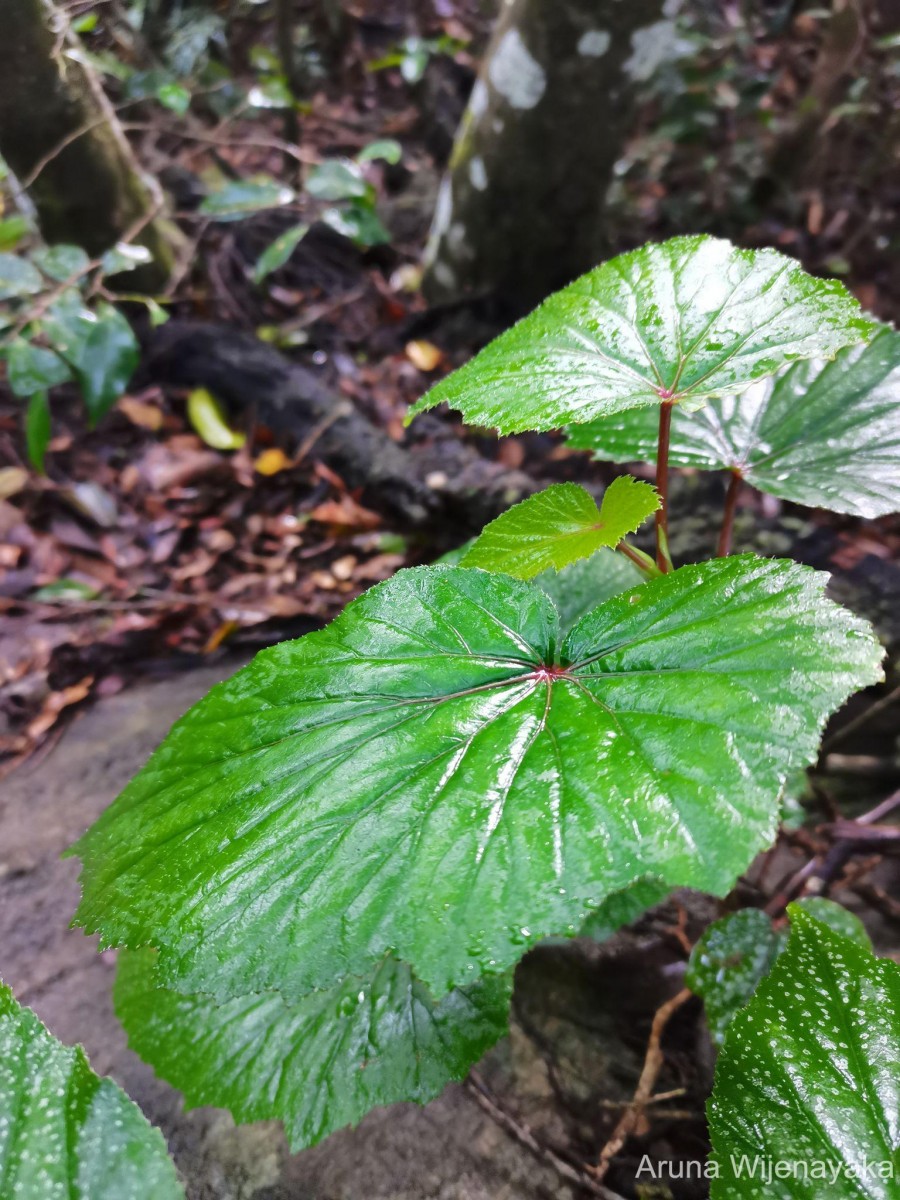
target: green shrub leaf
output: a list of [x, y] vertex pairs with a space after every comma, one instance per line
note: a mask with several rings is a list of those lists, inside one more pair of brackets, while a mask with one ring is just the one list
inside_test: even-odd
[[328, 159], [317, 166], [310, 172], [306, 182], [306, 191], [315, 198], [328, 201], [351, 199], [360, 199], [369, 197], [372, 191], [371, 185], [367, 182], [359, 165], [349, 159]]
[[267, 247], [258, 258], [253, 271], [253, 280], [258, 284], [262, 282], [271, 274], [283, 266], [288, 262], [296, 248], [308, 232], [309, 226], [305, 224], [299, 224], [284, 232]]
[[504, 576], [454, 566], [408, 569], [356, 600], [328, 629], [268, 650], [189, 711], [132, 783], [74, 849], [83, 859], [83, 897], [77, 920], [109, 944], [157, 945], [163, 982], [224, 995], [274, 987], [293, 997], [347, 974], [363, 974], [390, 949], [439, 996], [485, 971], [502, 972], [543, 935], [574, 932], [605, 896], [648, 874], [671, 883], [721, 893], [775, 832], [780, 790], [789, 768], [814, 754], [823, 720], [850, 692], [879, 678], [882, 652], [867, 625], [823, 597], [824, 576], [799, 565], [745, 555], [682, 568], [602, 603], [561, 639], [555, 606], [539, 588]]
[[14, 253], [2, 252], [0, 256], [0, 301], [37, 294], [43, 290], [44, 282], [39, 272], [28, 260]]
[[641, 525], [661, 504], [654, 486], [624, 475], [613, 481], [605, 492], [599, 509], [594, 499], [583, 487], [570, 483], [555, 484], [515, 505], [486, 526], [462, 560], [462, 564], [510, 574], [518, 578], [529, 579], [547, 569], [560, 569], [579, 559], [586, 558], [602, 547], [612, 548]]
[[185, 1095], [188, 1106], [213, 1105], [228, 1108], [238, 1122], [282, 1119], [293, 1151], [305, 1148], [345, 1125], [357, 1123], [372, 1108], [401, 1101], [424, 1103], [438, 1095], [450, 1080], [459, 1080], [507, 1030], [511, 975], [491, 976], [449, 993], [437, 1003], [406, 966], [387, 956], [365, 978], [349, 977], [289, 1004], [275, 991], [239, 997], [217, 1006], [209, 995], [186, 995], [156, 987], [154, 950], [126, 952], [120, 959], [115, 994], [117, 1012], [128, 1032], [130, 1046]]
[[[709, 926], [695, 946], [688, 964], [685, 984], [704, 1000], [707, 1020], [713, 1040], [721, 1046], [733, 1017], [749, 1002], [761, 980], [766, 976], [786, 945], [786, 932], [774, 926], [769, 916], [757, 909], [744, 909], [727, 916]], [[839, 933], [867, 949], [871, 949], [869, 938], [860, 920], [845, 908], [823, 897], [807, 897], [797, 905]]]
[[14, 340], [9, 349], [7, 375], [10, 387], [14, 394], [21, 397], [27, 397], [41, 391], [45, 391], [72, 378], [72, 374], [67, 364], [52, 350], [36, 346], [22, 338]]
[[39, 473], [44, 474], [46, 453], [51, 437], [51, 416], [47, 392], [36, 392], [30, 395], [26, 409], [24, 423], [28, 460]]
[[200, 206], [200, 212], [222, 222], [235, 221], [257, 212], [283, 206], [296, 201], [296, 193], [290, 188], [269, 177], [262, 176], [251, 179], [225, 182], [222, 187], [206, 196]]
[[31, 254], [31, 261], [48, 277], [58, 282], [64, 282], [81, 276], [89, 270], [91, 262], [89, 255], [79, 246], [68, 244], [59, 244], [39, 248]]
[[46, 322], [46, 331], [55, 351], [70, 364], [79, 385], [92, 428], [105, 415], [125, 391], [139, 361], [139, 346], [129, 323], [114, 306], [103, 303], [93, 313], [73, 303], [54, 306]]
[[[871, 518], [900, 510], [900, 334], [883, 327], [867, 346], [845, 349], [831, 362], [799, 363], [741, 396], [714, 400], [700, 412], [688, 413], [677, 408], [673, 415], [669, 465], [715, 469], [736, 469], [757, 489], [797, 503]], [[602, 420], [571, 427], [568, 443], [573, 448], [590, 450], [598, 460], [656, 462], [657, 416], [648, 409], [634, 409], [614, 422]]]
[[495, 427], [505, 434], [530, 429], [547, 430], [673, 399], [689, 410], [711, 398], [738, 392], [795, 360], [833, 356], [838, 349], [867, 339], [875, 328], [839, 281], [811, 278], [792, 260], [773, 250], [741, 250], [723, 240], [693, 235], [643, 247], [604, 264], [546, 300], [538, 309], [494, 341], [470, 362], [430, 390], [410, 411], [409, 418], [444, 401], [461, 412], [467, 423]]
[[0, 983], [0, 1195], [18, 1200], [70, 1200], [74, 1197], [105, 1200], [185, 1200], [161, 1133], [150, 1125], [140, 1111], [110, 1079], [95, 1076], [81, 1047], [67, 1047], [54, 1038], [31, 1011], [18, 1005], [9, 989]]
[[[711, 1185], [712, 1200], [743, 1200], [765, 1196], [767, 1200], [895, 1200], [898, 1183], [869, 1170], [859, 1175], [865, 1163], [885, 1164], [896, 1172], [900, 1147], [900, 967], [880, 959], [795, 906], [790, 906], [791, 934], [787, 947], [747, 1007], [733, 1019], [719, 1058], [709, 1112], [713, 1157], [719, 1176]], [[797, 1163], [800, 1171], [762, 1181], [739, 1168], [743, 1156], [766, 1164]], [[814, 1163], [823, 1174], [813, 1175]]]

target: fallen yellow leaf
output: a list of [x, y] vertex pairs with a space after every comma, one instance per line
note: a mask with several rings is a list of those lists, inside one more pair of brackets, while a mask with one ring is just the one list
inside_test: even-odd
[[264, 450], [256, 458], [253, 465], [256, 472], [264, 476], [272, 476], [293, 466], [293, 461], [278, 447]]

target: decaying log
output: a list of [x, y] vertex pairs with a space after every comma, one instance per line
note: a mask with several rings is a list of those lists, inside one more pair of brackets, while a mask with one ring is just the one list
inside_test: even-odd
[[297, 444], [309, 445], [309, 453], [337, 472], [350, 488], [361, 489], [364, 503], [414, 527], [450, 523], [460, 534], [471, 532], [534, 489], [536, 484], [520, 472], [508, 471], [484, 459], [451, 430], [443, 434], [440, 423], [431, 418], [439, 440], [409, 447], [399, 444], [370, 422], [348, 399], [335, 394], [313, 371], [292, 361], [251, 334], [220, 325], [173, 319], [147, 336], [137, 383], [207, 388], [236, 414], [245, 413]]

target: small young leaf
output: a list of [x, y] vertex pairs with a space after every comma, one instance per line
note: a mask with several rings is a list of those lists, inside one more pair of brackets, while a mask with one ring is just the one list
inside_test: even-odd
[[[695, 946], [689, 962], [685, 980], [687, 986], [704, 1000], [707, 1020], [713, 1040], [720, 1045], [733, 1018], [750, 1000], [761, 980], [767, 975], [786, 945], [786, 933], [774, 927], [769, 916], [757, 909], [742, 909], [710, 925]], [[856, 916], [841, 906], [823, 897], [803, 898], [799, 906], [840, 934], [869, 950], [871, 944], [862, 924]]]
[[35, 392], [29, 398], [25, 415], [25, 430], [27, 454], [30, 463], [42, 475], [45, 471], [45, 458], [51, 435], [51, 420], [48, 396], [46, 392]]
[[189, 89], [174, 81], [167, 81], [158, 86], [155, 93], [156, 97], [163, 106], [180, 116], [184, 116], [190, 107], [191, 95]]
[[221, 221], [235, 221], [253, 213], [272, 208], [280, 207], [293, 202], [296, 198], [294, 191], [272, 179], [265, 177], [229, 182], [205, 198], [200, 206], [200, 212]]
[[67, 364], [54, 352], [19, 338], [10, 346], [7, 367], [7, 376], [10, 387], [14, 394], [20, 397], [28, 397], [39, 391], [45, 391], [72, 378], [72, 373]]
[[322, 222], [364, 249], [390, 242], [390, 235], [373, 208], [369, 204], [357, 203], [343, 208], [329, 208], [321, 214]]
[[[800, 504], [872, 518], [900, 510], [900, 334], [882, 326], [868, 345], [841, 350], [832, 362], [797, 363], [774, 379], [759, 383], [741, 396], [712, 400], [703, 411], [688, 413], [677, 407], [673, 413], [669, 465], [713, 469], [734, 469], [759, 490]], [[650, 409], [633, 409], [614, 421], [600, 420], [570, 428], [568, 446], [591, 451], [597, 459], [617, 462], [656, 461], [658, 418]]]
[[86, 252], [79, 246], [67, 244], [58, 244], [53, 246], [38, 248], [31, 256], [32, 262], [48, 277], [58, 282], [63, 282], [85, 274], [89, 268], [91, 260]]
[[838, 349], [866, 340], [877, 327], [861, 316], [858, 305], [839, 281], [812, 278], [794, 261], [773, 250], [742, 250], [721, 239], [693, 235], [643, 247], [604, 264], [546, 300], [538, 309], [494, 341], [470, 362], [435, 386], [410, 411], [408, 419], [445, 401], [471, 424], [495, 427], [505, 434], [525, 430], [549, 430], [672, 399], [685, 408], [697, 408], [710, 398], [739, 392], [794, 360], [833, 356]]
[[16, 214], [9, 217], [0, 219], [0, 250], [5, 251], [14, 250], [29, 232], [29, 225], [27, 219], [23, 216]]
[[270, 649], [191, 709], [128, 788], [72, 850], [83, 859], [80, 924], [103, 935], [103, 944], [156, 945], [165, 984], [226, 995], [275, 987], [291, 999], [348, 974], [364, 974], [390, 949], [438, 996], [485, 971], [501, 973], [544, 935], [573, 933], [606, 896], [647, 875], [714, 893], [725, 891], [774, 832], [786, 772], [815, 753], [824, 718], [853, 691], [879, 678], [882, 652], [866, 624], [823, 597], [825, 577], [797, 564], [745, 555], [687, 566], [605, 601], [561, 638], [555, 607], [538, 587], [505, 576], [455, 566], [406, 569], [353, 602], [328, 629]]
[[253, 273], [253, 281], [258, 284], [263, 282], [269, 275], [283, 266], [288, 262], [297, 246], [307, 234], [309, 226], [305, 224], [298, 224], [277, 237], [262, 253], [256, 262]]
[[388, 956], [365, 978], [349, 977], [288, 1004], [276, 991], [239, 997], [218, 1006], [209, 995], [186, 995], [159, 987], [155, 978], [155, 951], [145, 949], [121, 955], [115, 991], [116, 1009], [135, 1051], [184, 1094], [188, 1106], [211, 1105], [228, 1108], [238, 1122], [282, 1119], [293, 1152], [314, 1144], [338, 1128], [357, 1123], [371, 1108], [403, 1101], [425, 1103], [439, 1094], [450, 1081], [460, 1079], [507, 1030], [512, 975], [485, 977], [436, 1001], [405, 965]]
[[403, 152], [400, 143], [393, 139], [380, 139], [367, 144], [357, 155], [355, 160], [359, 163], [382, 160], [392, 165], [396, 165], [401, 161]]
[[142, 245], [122, 242], [117, 244], [103, 254], [101, 261], [101, 267], [104, 274], [109, 275], [131, 271], [150, 262], [152, 258], [152, 254], [148, 248]]
[[187, 412], [190, 424], [207, 445], [218, 450], [238, 450], [246, 443], [246, 434], [232, 428], [228, 422], [227, 415], [221, 403], [207, 389], [197, 388], [190, 392], [187, 402]]
[[0, 301], [37, 294], [44, 289], [44, 281], [38, 271], [27, 259], [11, 253], [0, 253]]
[[327, 159], [310, 172], [306, 182], [306, 191], [315, 198], [328, 201], [368, 198], [373, 190], [357, 164], [348, 159]]
[[185, 1200], [161, 1134], [111, 1080], [94, 1074], [81, 1047], [67, 1047], [54, 1038], [31, 1011], [18, 1005], [9, 989], [0, 983], [0, 1195], [11, 1200], [72, 1200], [73, 1196], [93, 1200]]
[[[863, 1200], [894, 1200], [900, 1131], [900, 969], [838, 934], [796, 906], [790, 906], [791, 932], [787, 947], [746, 1008], [734, 1017], [717, 1063], [714, 1092], [707, 1108], [717, 1176], [711, 1183], [711, 1200]], [[783, 1178], [775, 1170], [763, 1180], [741, 1165], [754, 1162], [798, 1164]]]
[[660, 505], [659, 495], [652, 485], [624, 476], [613, 481], [604, 493], [600, 509], [586, 489], [571, 483], [555, 484], [515, 505], [486, 526], [462, 560], [462, 565], [503, 572], [527, 580], [547, 569], [560, 569], [579, 559], [588, 557], [601, 547], [614, 548], [626, 535], [635, 531]]

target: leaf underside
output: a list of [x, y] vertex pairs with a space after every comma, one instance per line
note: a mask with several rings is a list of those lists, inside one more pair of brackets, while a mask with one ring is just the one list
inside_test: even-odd
[[147, 1122], [142, 1113], [111, 1080], [94, 1075], [81, 1047], [67, 1047], [55, 1039], [30, 1010], [18, 1006], [9, 989], [0, 984], [0, 1196], [15, 1200], [139, 1200], [185, 1200], [161, 1133]]
[[[834, 361], [796, 364], [773, 380], [763, 381], [741, 396], [714, 400], [700, 412], [688, 413], [677, 407], [673, 414], [669, 463], [674, 466], [737, 470], [757, 489], [796, 503], [872, 518], [900, 510], [900, 334], [884, 327], [866, 347], [854, 347], [840, 352]], [[617, 462], [656, 461], [658, 417], [648, 409], [634, 409], [614, 422], [601, 420], [569, 429], [568, 446], [591, 451], [597, 459]]]
[[[712, 1200], [863, 1200], [897, 1200], [897, 1180], [867, 1173], [854, 1180], [847, 1174], [866, 1163], [900, 1164], [900, 969], [895, 963], [880, 959], [793, 905], [789, 944], [747, 1007], [734, 1018], [719, 1057], [709, 1116], [713, 1155], [721, 1176], [711, 1183]], [[731, 1168], [744, 1155], [774, 1163], [799, 1163], [802, 1171], [763, 1182]], [[803, 1175], [803, 1163], [809, 1173], [819, 1163], [827, 1176]]]
[[624, 475], [612, 482], [604, 494], [599, 509], [594, 499], [583, 487], [570, 483], [555, 484], [515, 505], [486, 526], [463, 558], [461, 565], [508, 573], [518, 578], [529, 579], [546, 570], [559, 570], [604, 548], [613, 548], [628, 534], [634, 532], [661, 504], [654, 486]]
[[677, 237], [661, 244], [651, 244], [607, 262], [555, 294], [460, 369], [432, 388], [410, 411], [410, 418], [445, 401], [471, 424], [497, 428], [501, 433], [554, 429], [674, 398], [684, 408], [698, 407], [711, 397], [734, 394], [796, 360], [832, 357], [838, 349], [866, 340], [875, 329], [840, 282], [809, 277], [796, 262], [772, 250], [741, 250], [726, 241], [702, 236]]
[[126, 951], [120, 958], [115, 992], [116, 1008], [135, 1051], [184, 1094], [189, 1107], [212, 1105], [228, 1108], [238, 1122], [282, 1119], [293, 1152], [310, 1146], [337, 1129], [358, 1122], [371, 1108], [401, 1101], [426, 1102], [438, 1095], [450, 1080], [459, 1080], [506, 1031], [512, 975], [487, 976], [436, 1001], [406, 966], [389, 957], [378, 963], [367, 978], [347, 977], [328, 989], [311, 993], [292, 1004], [273, 992], [238, 997], [217, 1006], [209, 995], [185, 995], [156, 986], [154, 950]]
[[407, 569], [354, 602], [328, 629], [266, 651], [189, 711], [127, 789], [72, 850], [83, 858], [83, 896], [76, 920], [111, 945], [157, 946], [164, 983], [224, 995], [276, 987], [291, 998], [350, 974], [364, 974], [390, 949], [439, 997], [485, 972], [503, 972], [543, 935], [574, 933], [605, 896], [649, 874], [671, 883], [721, 893], [775, 832], [780, 788], [790, 767], [813, 756], [823, 720], [852, 691], [879, 678], [882, 651], [867, 625], [823, 597], [824, 577], [800, 565], [746, 555], [685, 567], [604, 602], [562, 638], [554, 605], [539, 588], [507, 577], [455, 566]]

